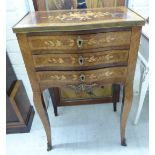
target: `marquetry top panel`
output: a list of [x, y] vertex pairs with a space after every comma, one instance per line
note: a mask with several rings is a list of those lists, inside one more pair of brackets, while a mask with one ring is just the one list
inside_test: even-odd
[[13, 28], [14, 32], [19, 32], [23, 33], [32, 32], [53, 31], [67, 31], [93, 29], [112, 27], [134, 26], [140, 26], [144, 25], [144, 19], [135, 13], [125, 7], [108, 7], [106, 8], [100, 8], [81, 10], [64, 10], [48, 11], [32, 12], [27, 15], [18, 23]]

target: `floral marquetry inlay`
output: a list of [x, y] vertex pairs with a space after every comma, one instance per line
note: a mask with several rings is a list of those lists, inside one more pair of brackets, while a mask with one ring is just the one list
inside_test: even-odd
[[[61, 10], [57, 10], [41, 11], [31, 12], [28, 14], [17, 24], [13, 27], [14, 32], [37, 32], [60, 31], [72, 31], [91, 30], [103, 28], [122, 27], [139, 26], [144, 25], [144, 19], [125, 7], [120, 6], [122, 7], [109, 7], [86, 9], [81, 9]], [[108, 5], [110, 0], [106, 0]], [[115, 1], [117, 0], [112, 0]]]
[[131, 31], [121, 31], [117, 32], [106, 32], [102, 33], [86, 34], [83, 35], [79, 34], [69, 34], [61, 36], [60, 35], [42, 36], [37, 36], [29, 37], [29, 42], [31, 50], [42, 50], [46, 49], [63, 50], [76, 50], [83, 49], [102, 48], [112, 46], [128, 46], [130, 42]]
[[75, 41], [72, 39], [68, 39], [64, 41], [60, 40], [50, 40], [44, 41], [45, 46], [50, 47], [60, 47], [65, 45], [71, 47], [73, 47], [75, 45]]
[[[36, 67], [42, 66], [43, 67], [49, 66], [58, 67], [62, 66], [65, 67], [73, 67], [97, 65], [103, 65], [113, 63], [127, 63], [128, 57], [128, 51], [126, 50], [117, 51], [113, 50], [115, 51], [100, 52], [96, 53], [92, 55], [93, 54], [80, 54], [82, 55], [78, 54], [63, 54], [65, 55], [56, 54], [50, 55], [50, 54], [46, 56], [35, 55], [33, 58], [34, 58], [34, 62]], [[80, 60], [82, 61], [79, 61]]]
[[78, 82], [83, 82], [81, 79], [81, 76], [84, 76], [85, 78], [84, 82], [98, 81], [105, 79], [110, 79], [114, 77], [121, 78], [126, 76], [126, 71], [127, 71], [125, 67], [123, 68], [119, 68], [103, 69], [93, 71], [79, 72], [78, 71], [76, 72], [69, 71], [63, 72], [49, 72], [39, 73], [39, 77], [40, 81], [53, 80], [51, 81], [60, 82], [67, 82], [71, 83]]
[[51, 20], [49, 21], [60, 22], [58, 21], [64, 22], [75, 21], [73, 20], [80, 21], [87, 21], [92, 20], [98, 18], [108, 17], [112, 17], [115, 15], [109, 12], [94, 11], [90, 10], [86, 10], [82, 12], [80, 11], [68, 12], [64, 12], [61, 14], [59, 14], [55, 16], [50, 15], [48, 16], [44, 16], [40, 18]]

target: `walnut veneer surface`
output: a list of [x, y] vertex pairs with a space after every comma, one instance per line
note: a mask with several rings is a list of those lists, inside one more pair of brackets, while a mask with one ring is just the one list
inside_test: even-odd
[[141, 28], [145, 22], [139, 15], [124, 7], [114, 7], [112, 8], [104, 8], [81, 10], [72, 10], [32, 12], [28, 14], [18, 23], [13, 27], [13, 31], [16, 33], [21, 50], [32, 87], [34, 103], [44, 126], [47, 137], [48, 145], [48, 150], [51, 150], [52, 146], [51, 137], [51, 129], [43, 99], [42, 92], [45, 89], [52, 87], [57, 87], [61, 88], [63, 86], [85, 89], [87, 85], [94, 86], [104, 84], [122, 84], [124, 87], [124, 94], [120, 126], [121, 142], [122, 145], [126, 145], [125, 138], [125, 129], [128, 115], [132, 104], [133, 86], [133, 82], [138, 50], [141, 32]]

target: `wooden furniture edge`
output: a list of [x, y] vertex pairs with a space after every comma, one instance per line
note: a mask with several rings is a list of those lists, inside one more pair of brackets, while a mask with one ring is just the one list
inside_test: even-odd
[[33, 106], [30, 106], [29, 111], [26, 118], [26, 120], [25, 122], [18, 108], [14, 99], [18, 90], [21, 85], [22, 80], [21, 82], [21, 80], [17, 80], [14, 85], [14, 87], [13, 87], [11, 92], [9, 96], [10, 103], [12, 104], [12, 108], [13, 108], [16, 114], [19, 119], [19, 122], [13, 122], [9, 123], [9, 121], [6, 125], [6, 132], [7, 134], [12, 133], [22, 133], [29, 132], [31, 128], [32, 123], [34, 116], [35, 112], [34, 111]]

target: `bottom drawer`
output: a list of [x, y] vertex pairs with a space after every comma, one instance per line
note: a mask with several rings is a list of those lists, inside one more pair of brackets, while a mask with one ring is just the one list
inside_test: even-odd
[[127, 71], [127, 67], [110, 67], [112, 68], [107, 68], [95, 70], [85, 71], [48, 71], [36, 72], [37, 80], [38, 78], [39, 83], [41, 83], [48, 86], [58, 87], [66, 85], [77, 85], [82, 83], [86, 84], [99, 83], [112, 83], [125, 82]]
[[74, 88], [70, 87], [63, 87], [60, 89], [61, 99], [65, 101], [76, 100], [82, 100], [91, 99], [89, 98], [93, 99], [97, 99], [105, 97], [111, 97], [112, 95], [112, 85], [110, 84], [106, 84], [108, 85], [102, 85], [91, 87], [91, 89], [89, 92], [89, 87], [87, 87], [88, 89], [88, 91], [81, 91], [83, 90], [76, 91]]

